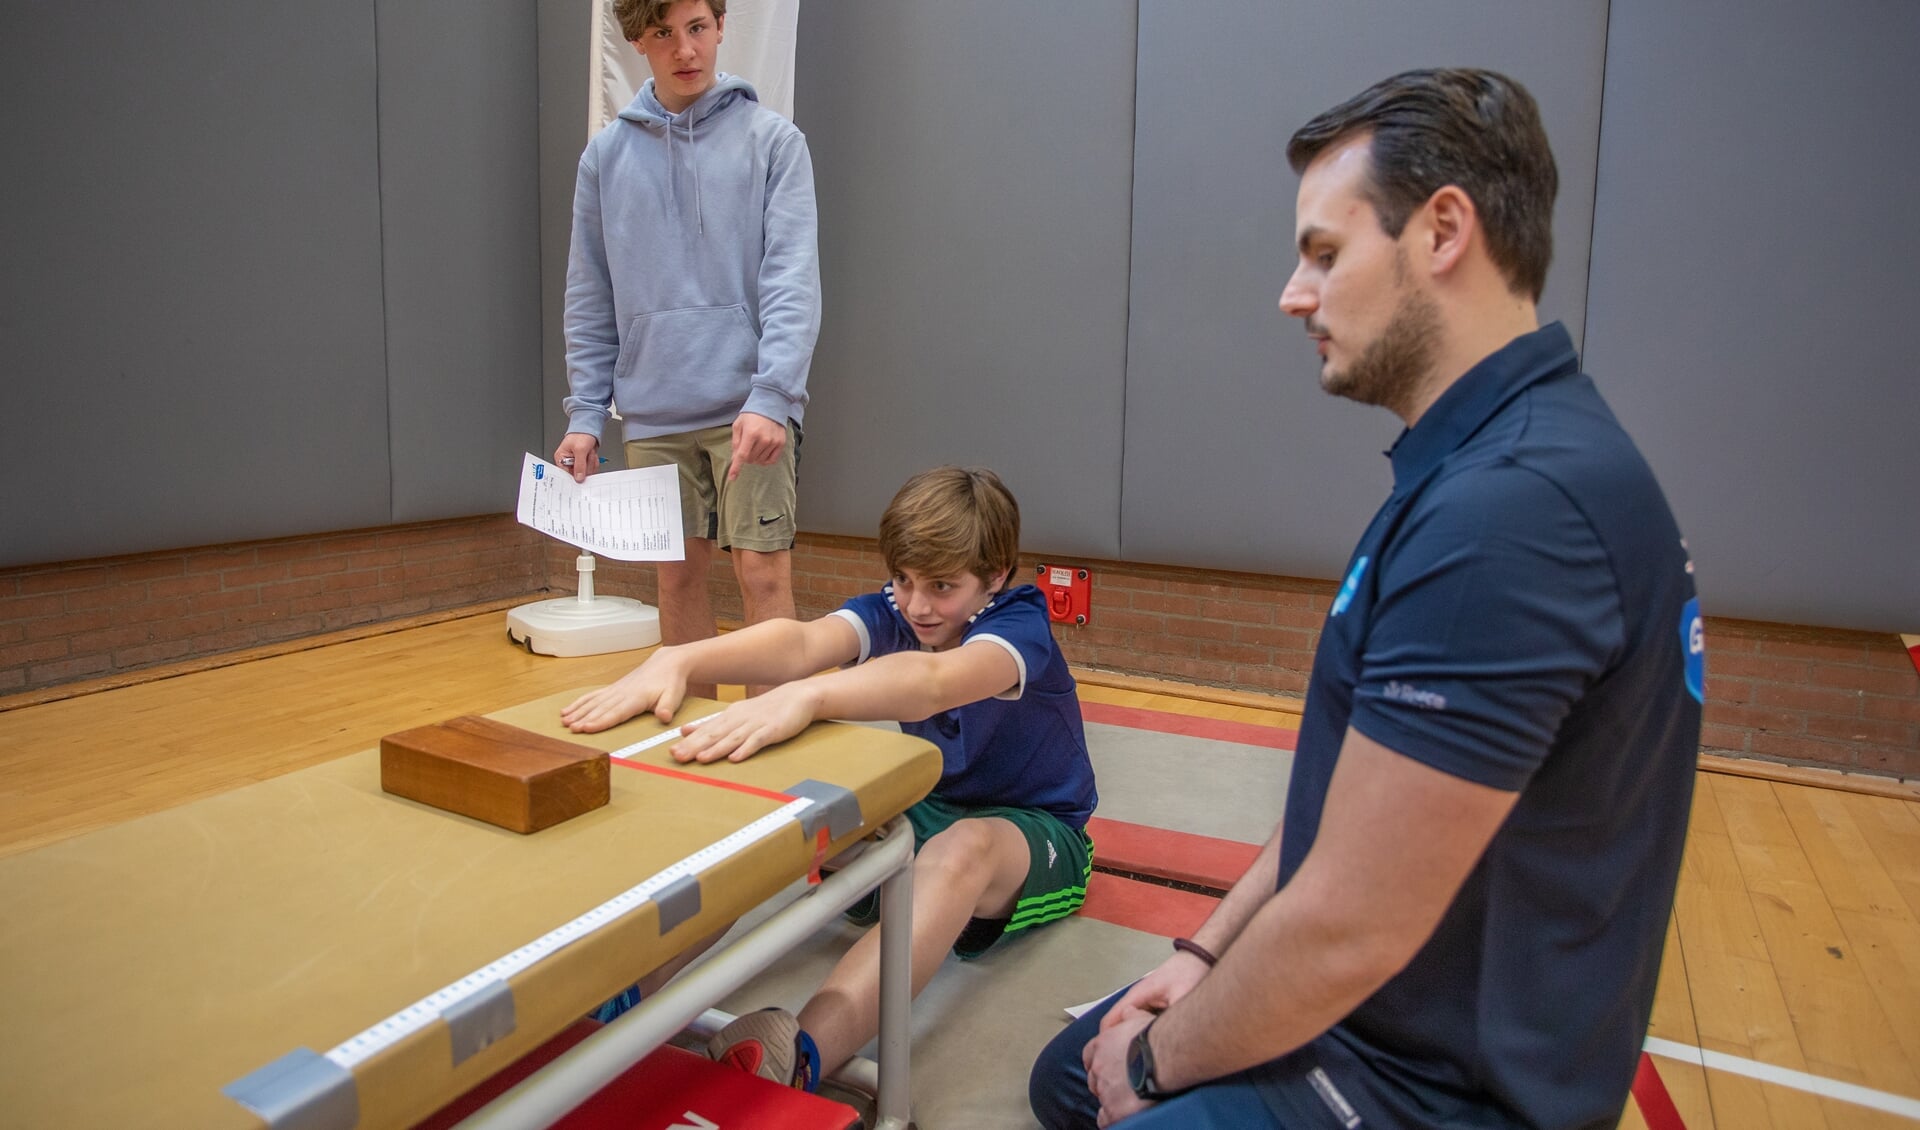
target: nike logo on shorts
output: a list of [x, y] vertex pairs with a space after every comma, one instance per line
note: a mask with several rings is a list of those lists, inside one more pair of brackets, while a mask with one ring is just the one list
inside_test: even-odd
[[778, 514], [771, 517], [762, 517], [758, 519], [759, 524], [763, 526], [779, 521], [784, 518], [784, 514]]

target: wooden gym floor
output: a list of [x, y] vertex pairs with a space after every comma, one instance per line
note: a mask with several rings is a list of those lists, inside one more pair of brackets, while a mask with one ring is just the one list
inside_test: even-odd
[[[1649, 1041], [1658, 1075], [1683, 1124], [1692, 1130], [1914, 1127], [1920, 1124], [1920, 801], [1704, 771], [1697, 778], [1693, 816]], [[502, 615], [489, 613], [371, 635], [50, 701], [0, 700], [0, 855], [12, 854], [370, 747], [385, 733], [463, 713], [489, 711], [562, 690], [608, 682], [636, 662], [633, 653], [572, 659], [532, 656], [506, 642]], [[1255, 725], [1293, 728], [1298, 721], [1284, 701], [1082, 674], [1085, 701]], [[1660, 1115], [1629, 1103], [1620, 1126], [1668, 1130]], [[1116, 986], [1143, 970], [1115, 969]]]

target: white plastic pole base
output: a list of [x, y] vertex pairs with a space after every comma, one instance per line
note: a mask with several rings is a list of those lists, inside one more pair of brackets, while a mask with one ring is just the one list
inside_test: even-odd
[[587, 604], [572, 597], [545, 600], [513, 608], [507, 615], [509, 637], [532, 652], [559, 657], [574, 657], [650, 647], [660, 642], [659, 610], [634, 599], [600, 595]]
[[591, 554], [581, 554], [576, 563], [580, 578], [578, 595], [534, 602], [511, 609], [507, 617], [508, 636], [532, 652], [559, 657], [575, 657], [651, 647], [661, 640], [658, 609], [631, 598], [595, 595], [593, 584], [595, 560]]

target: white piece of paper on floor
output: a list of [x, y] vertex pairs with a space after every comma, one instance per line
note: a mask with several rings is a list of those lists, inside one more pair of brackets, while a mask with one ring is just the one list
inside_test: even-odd
[[1129, 986], [1124, 985], [1103, 997], [1082, 1004], [1066, 1006], [1064, 1010], [1070, 1017], [1077, 1020], [1087, 1012], [1107, 1001], [1117, 996]]
[[670, 465], [596, 473], [577, 484], [569, 471], [531, 454], [524, 454], [515, 518], [521, 523], [590, 552], [623, 561], [682, 561], [685, 555], [677, 468]]

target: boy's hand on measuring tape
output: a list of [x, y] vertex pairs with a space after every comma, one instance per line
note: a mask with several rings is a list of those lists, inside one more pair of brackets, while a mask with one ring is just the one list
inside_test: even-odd
[[743, 761], [763, 749], [798, 734], [814, 720], [813, 699], [796, 684], [785, 684], [756, 697], [734, 703], [718, 714], [683, 726], [683, 739], [669, 751], [676, 761], [708, 763], [720, 760]]

